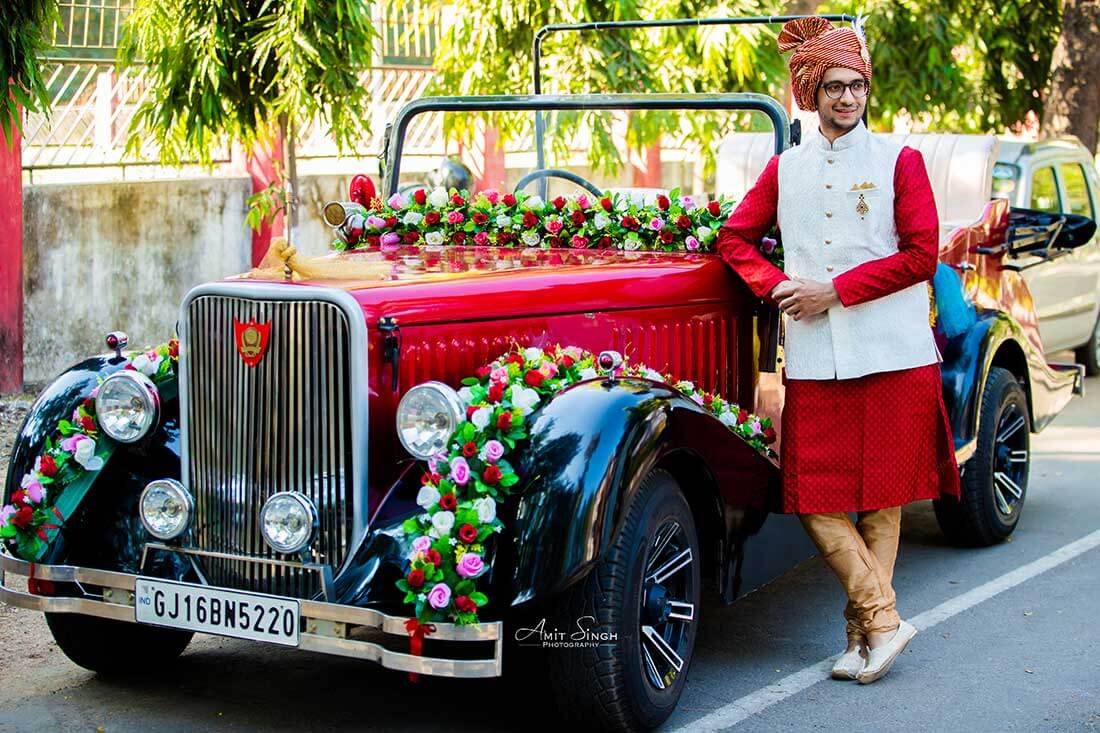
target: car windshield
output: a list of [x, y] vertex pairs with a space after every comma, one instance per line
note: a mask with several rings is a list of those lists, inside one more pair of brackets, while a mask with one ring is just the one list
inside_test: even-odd
[[[597, 96], [501, 98], [475, 98], [488, 109], [438, 109], [448, 104], [420, 99], [421, 107], [400, 115], [390, 141], [391, 170], [387, 170], [387, 190], [409, 191], [418, 188], [518, 191], [547, 198], [588, 193], [619, 192], [649, 204], [658, 194], [673, 191], [705, 201], [718, 197], [739, 198], [747, 190], [786, 135], [786, 117], [778, 103], [766, 96], [731, 95], [650, 95], [625, 97]], [[528, 109], [504, 109], [494, 99]], [[565, 99], [573, 108], [558, 108]]]

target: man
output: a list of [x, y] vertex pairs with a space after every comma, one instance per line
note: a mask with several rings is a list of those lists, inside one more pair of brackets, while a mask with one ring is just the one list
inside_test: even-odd
[[[793, 93], [801, 109], [818, 112], [819, 124], [800, 145], [772, 158], [757, 182], [719, 232], [717, 246], [722, 257], [759, 296], [776, 303], [786, 316], [785, 397], [782, 427], [783, 511], [798, 513], [804, 527], [847, 593], [847, 648], [833, 667], [833, 677], [868, 683], [883, 677], [917, 631], [898, 616], [892, 582], [903, 503], [960, 493], [950, 429], [942, 399], [939, 355], [929, 323], [927, 282], [934, 274], [938, 257], [938, 216], [921, 154], [871, 135], [862, 122], [873, 71], [862, 34], [850, 28], [836, 28], [820, 17], [788, 21], [778, 38], [780, 52], [794, 51], [790, 61]], [[777, 269], [759, 252], [758, 242], [777, 224], [782, 234], [786, 272]], [[859, 513], [854, 526], [847, 512]]]

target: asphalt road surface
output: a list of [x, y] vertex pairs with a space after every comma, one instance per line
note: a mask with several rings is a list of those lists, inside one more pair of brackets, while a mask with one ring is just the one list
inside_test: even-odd
[[[895, 580], [900, 612], [922, 630], [887, 678], [870, 686], [827, 679], [827, 660], [843, 646], [842, 596], [836, 581], [818, 559], [810, 560], [730, 607], [708, 604], [703, 610], [697, 653], [680, 707], [664, 729], [762, 731], [1100, 731], [1100, 379], [1088, 379], [1088, 396], [1078, 399], [1032, 443], [1033, 459], [1026, 508], [1012, 541], [991, 548], [962, 550], [948, 545], [939, 532], [929, 503], [906, 507]], [[529, 709], [518, 706], [500, 683], [428, 680], [412, 687], [403, 675], [349, 660], [212, 637], [198, 637], [172, 670], [144, 669], [135, 680], [103, 680], [72, 665], [53, 644], [40, 615], [4, 608], [0, 612], [0, 731], [476, 730], [542, 727]]]

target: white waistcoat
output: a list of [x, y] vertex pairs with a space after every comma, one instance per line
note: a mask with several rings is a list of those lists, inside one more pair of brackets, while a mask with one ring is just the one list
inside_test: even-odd
[[[861, 124], [832, 143], [814, 129], [803, 143], [782, 153], [779, 163], [778, 225], [781, 231], [785, 258], [785, 272], [824, 283], [860, 264], [896, 253], [898, 236], [894, 220], [894, 171], [902, 147], [874, 136]], [[785, 370], [789, 379], [849, 379], [872, 373], [901, 370], [941, 361], [929, 323], [928, 284], [920, 283], [877, 299], [849, 307], [837, 305], [826, 312], [799, 320], [785, 318]]]

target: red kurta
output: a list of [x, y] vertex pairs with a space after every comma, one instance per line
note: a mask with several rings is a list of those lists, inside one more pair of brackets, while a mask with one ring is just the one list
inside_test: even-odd
[[[783, 512], [806, 513], [873, 510], [946, 495], [959, 496], [959, 480], [949, 422], [943, 402], [939, 363], [910, 369], [878, 373], [845, 380], [787, 380], [782, 421]], [[844, 308], [878, 298], [920, 282], [926, 269], [919, 263], [938, 256], [938, 221], [934, 200], [919, 152], [903, 147], [894, 172], [894, 213], [898, 239], [898, 253], [868, 261], [832, 279]], [[775, 155], [717, 236], [717, 251], [759, 297], [768, 299], [774, 286], [788, 277], [765, 258], [758, 248], [760, 240], [775, 226], [779, 195], [778, 178], [779, 157]], [[868, 337], [890, 338], [889, 332]]]

